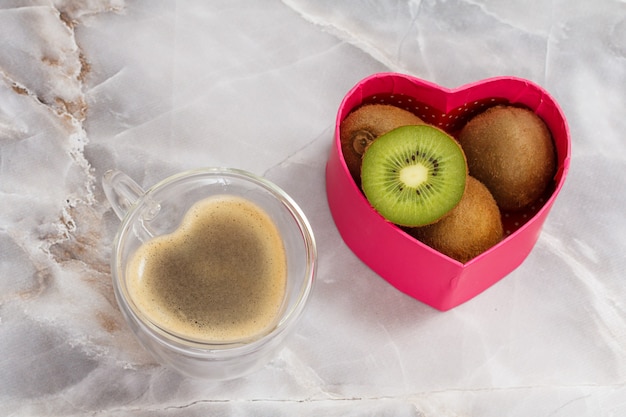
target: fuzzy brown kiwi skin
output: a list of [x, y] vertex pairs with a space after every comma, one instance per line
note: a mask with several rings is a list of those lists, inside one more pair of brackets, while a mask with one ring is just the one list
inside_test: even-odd
[[507, 211], [515, 211], [525, 208], [541, 197], [553, 179], [556, 169], [556, 154], [553, 141], [549, 129], [537, 115], [528, 109], [509, 105], [498, 105], [487, 110], [471, 119], [459, 133], [458, 139], [466, 155], [470, 174], [478, 179], [488, 187], [501, 209]]
[[409, 111], [392, 105], [380, 104], [365, 104], [349, 114], [340, 124], [340, 139], [343, 156], [351, 175], [355, 182], [360, 186], [361, 159], [366, 147], [379, 136], [401, 126], [426, 124], [423, 120]]
[[409, 228], [405, 229], [408, 233], [425, 244], [442, 253], [460, 262], [465, 263], [487, 250], [501, 241], [503, 237], [503, 228], [500, 211], [495, 200], [486, 186], [473, 177], [468, 176], [464, 195], [459, 204], [440, 220], [433, 224], [417, 228]]

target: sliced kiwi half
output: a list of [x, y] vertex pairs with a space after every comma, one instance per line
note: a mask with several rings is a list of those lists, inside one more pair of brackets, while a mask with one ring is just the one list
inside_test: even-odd
[[419, 117], [407, 110], [392, 105], [384, 104], [365, 104], [350, 113], [342, 122], [340, 126], [340, 138], [344, 159], [349, 170], [353, 178], [358, 185], [360, 181], [360, 171], [362, 155], [368, 145], [381, 135], [401, 126], [425, 124]]
[[379, 137], [367, 147], [362, 159], [361, 176], [362, 189], [369, 203], [387, 220], [398, 225], [412, 227], [430, 224], [440, 219], [459, 203], [465, 190], [468, 169], [463, 151], [460, 146], [450, 135], [432, 125], [411, 125], [397, 128]]

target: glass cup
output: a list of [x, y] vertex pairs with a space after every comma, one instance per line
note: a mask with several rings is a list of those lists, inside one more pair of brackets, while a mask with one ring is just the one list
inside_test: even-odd
[[[167, 178], [145, 191], [124, 173], [114, 170], [105, 173], [102, 180], [104, 191], [115, 212], [122, 222], [114, 241], [111, 263], [114, 292], [121, 311], [132, 331], [142, 345], [160, 362], [187, 376], [215, 380], [227, 380], [247, 375], [268, 363], [282, 347], [286, 336], [293, 331], [311, 295], [316, 272], [317, 250], [311, 226], [300, 208], [285, 192], [267, 180], [241, 170], [222, 168], [208, 168], [184, 172]], [[268, 330], [253, 338], [223, 342], [210, 342], [182, 337], [158, 325], [140, 310], [129, 295], [126, 270], [129, 260], [142, 243], [154, 237], [170, 233], [177, 229], [183, 217], [194, 203], [214, 195], [229, 195], [244, 198], [264, 209], [277, 226], [283, 241], [287, 262], [286, 288], [282, 306], [274, 325]]]

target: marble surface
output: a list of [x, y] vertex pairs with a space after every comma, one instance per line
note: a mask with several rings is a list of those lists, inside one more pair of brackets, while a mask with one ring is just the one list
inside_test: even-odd
[[[0, 415], [8, 416], [186, 416], [214, 415], [455, 417], [460, 416], [626, 416], [626, 308], [624, 210], [626, 203], [626, 4], [623, 0], [502, 2], [494, 0], [332, 1], [122, 1], [6, 0], [0, 3]], [[405, 72], [450, 88], [500, 74], [527, 78], [546, 88], [561, 105], [571, 128], [572, 159], [569, 177], [530, 256], [517, 270], [476, 298], [446, 313], [439, 312], [395, 290], [358, 260], [343, 243], [333, 223], [325, 198], [324, 169], [332, 139], [336, 111], [345, 93], [364, 76], [383, 71]], [[319, 246], [319, 271], [313, 299], [297, 331], [272, 363], [247, 378], [216, 384], [186, 379], [155, 363], [139, 346], [123, 321], [112, 292], [109, 258], [118, 220], [103, 195], [100, 179], [105, 170], [118, 167], [146, 188], [174, 172], [204, 166], [232, 166], [266, 176], [292, 194], [312, 222]]]

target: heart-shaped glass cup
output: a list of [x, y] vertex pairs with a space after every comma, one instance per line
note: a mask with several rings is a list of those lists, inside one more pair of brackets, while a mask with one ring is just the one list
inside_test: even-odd
[[[145, 191], [127, 175], [117, 170], [107, 171], [103, 177], [103, 189], [113, 209], [122, 221], [113, 244], [111, 263], [114, 292], [120, 309], [130, 328], [139, 341], [158, 361], [187, 376], [215, 381], [233, 379], [252, 373], [274, 358], [283, 346], [286, 337], [294, 331], [311, 297], [317, 266], [317, 250], [312, 229], [306, 217], [295, 201], [276, 185], [251, 173], [231, 168], [204, 168], [179, 173], [161, 181]], [[130, 291], [131, 271], [128, 266], [137, 250], [145, 243], [156, 237], [171, 236], [180, 231], [180, 226], [190, 209], [198, 202], [217, 196], [226, 196], [244, 199], [265, 211], [280, 233], [286, 257], [286, 282], [279, 312], [274, 322], [261, 332], [238, 338], [214, 340], [211, 332], [204, 337], [181, 333], [157, 320], [153, 310], [142, 308]], [[169, 277], [169, 282], [178, 282], [178, 290], [203, 294], [190, 284], [194, 280], [182, 279], [180, 266], [188, 261], [172, 258], [171, 263], [179, 267], [177, 273]], [[226, 281], [231, 290], [241, 287], [244, 301], [249, 295], [249, 285], [242, 286], [233, 280]], [[210, 251], [215, 250], [215, 245], [208, 245], [199, 252], [205, 258], [195, 258], [193, 265], [201, 265]], [[234, 262], [238, 265], [250, 254], [230, 249], [226, 256], [243, 257]], [[168, 316], [181, 316], [160, 303], [158, 308]], [[210, 304], [211, 297], [201, 298], [202, 303]], [[182, 251], [180, 241], [173, 250]], [[217, 262], [210, 267], [218, 267], [221, 263]], [[234, 275], [230, 272], [226, 272], [227, 278]], [[207, 289], [221, 286], [207, 285]], [[249, 243], [240, 247], [252, 247]], [[171, 299], [168, 293], [163, 298]], [[232, 223], [234, 218], [226, 220]]]
[[[527, 80], [513, 77], [490, 78], [455, 89], [448, 89], [411, 76], [395, 73], [379, 73], [365, 78], [348, 92], [341, 104], [337, 115], [334, 141], [326, 167], [326, 184], [329, 206], [336, 225], [345, 243], [369, 267], [399, 290], [439, 310], [448, 310], [474, 297], [504, 277], [520, 265], [528, 255], [537, 241], [542, 227], [554, 202], [564, 183], [569, 167], [571, 141], [566, 120], [557, 102], [541, 87]], [[380, 103], [393, 104], [411, 111], [424, 120], [455, 136], [470, 118], [491, 106], [499, 104], [512, 104], [528, 107], [544, 120], [552, 134], [557, 154], [557, 170], [551, 185], [542, 198], [527, 210], [513, 213], [501, 213], [506, 236], [501, 242], [480, 255], [463, 264], [423, 244], [383, 218], [372, 208], [350, 174], [342, 154], [340, 139], [340, 124], [350, 112], [365, 103]]]

